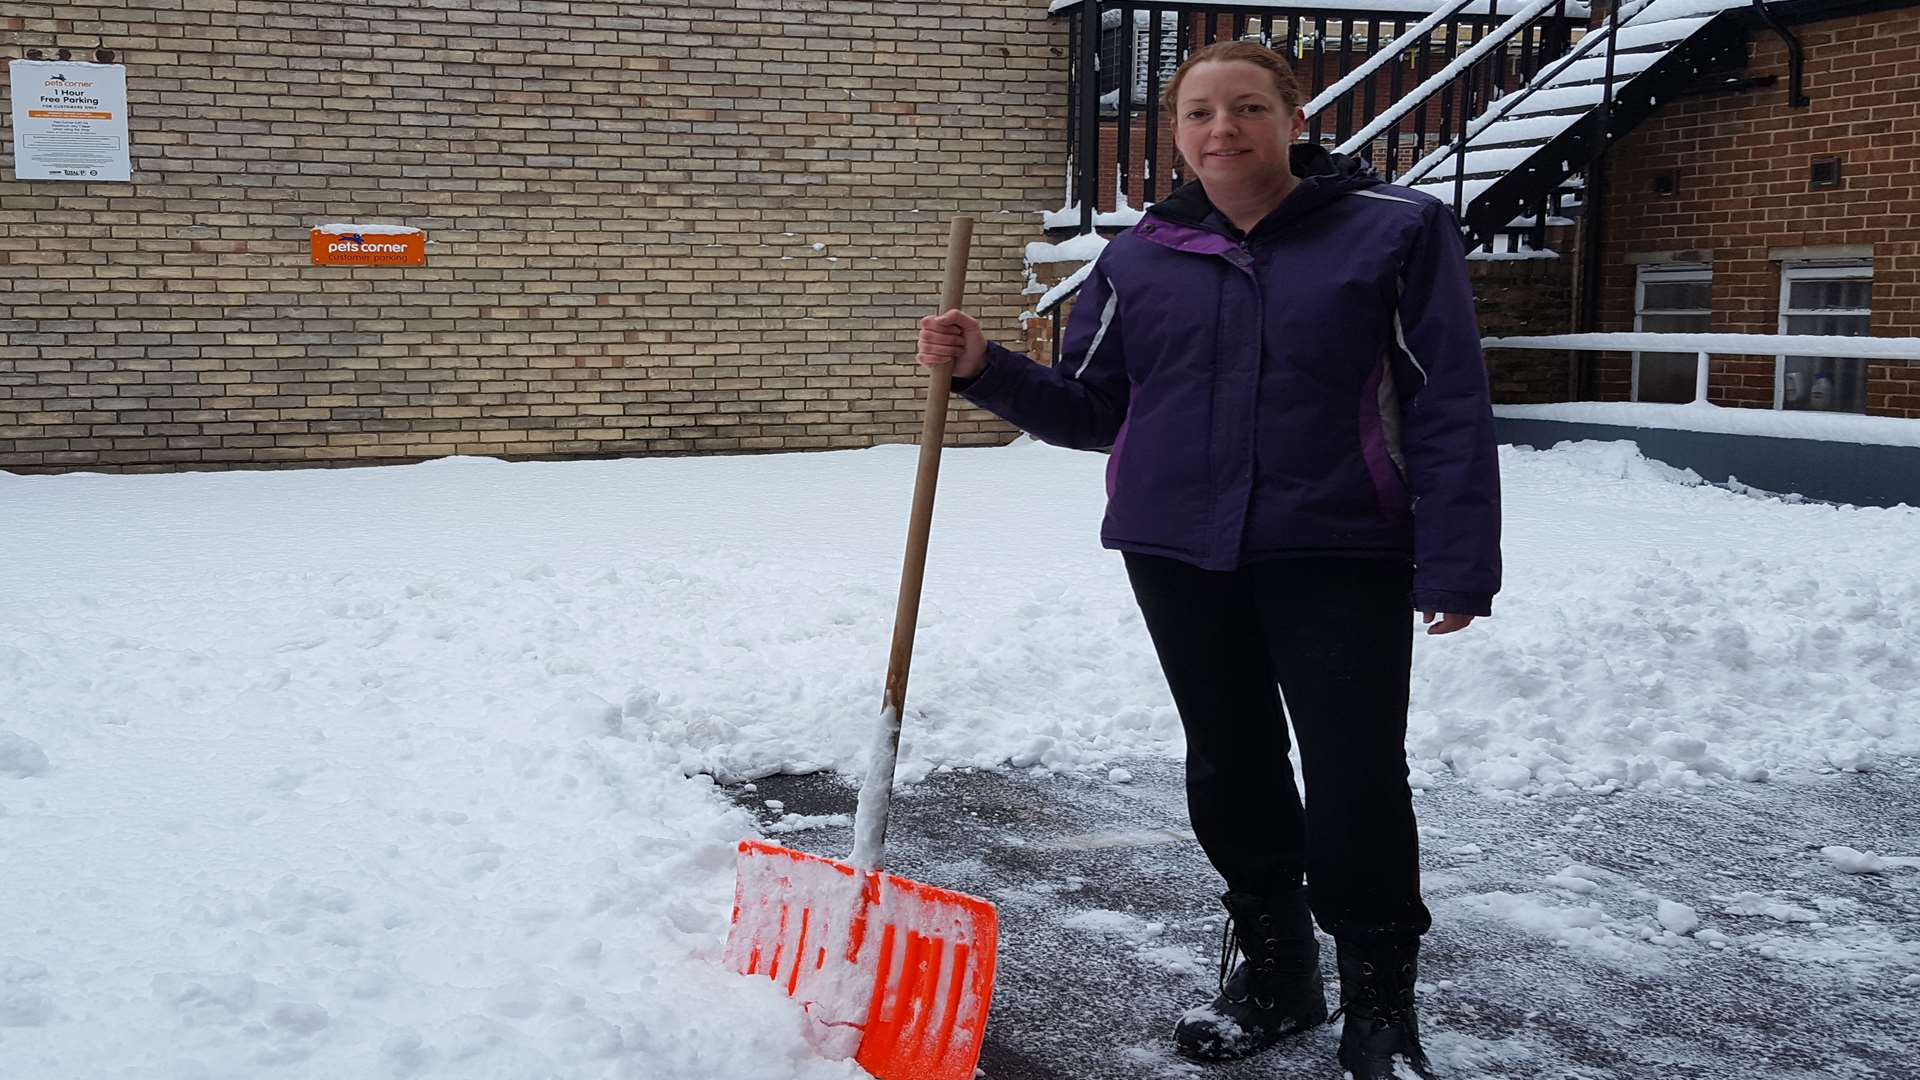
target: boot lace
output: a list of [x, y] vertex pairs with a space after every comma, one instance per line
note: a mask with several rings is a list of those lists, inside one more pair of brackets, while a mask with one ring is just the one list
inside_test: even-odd
[[[1227, 995], [1227, 984], [1231, 976], [1236, 958], [1243, 957], [1250, 963], [1255, 963], [1255, 958], [1243, 949], [1236, 934], [1234, 917], [1229, 912], [1224, 925], [1217, 978], [1219, 993]], [[1258, 1008], [1269, 1009], [1274, 1007], [1275, 999], [1259, 997], [1250, 984], [1246, 989], [1246, 1000], [1251, 1000]], [[1263, 915], [1261, 923], [1267, 922]]]
[[1331, 1025], [1350, 1012], [1369, 1017], [1378, 1027], [1404, 1027], [1408, 1025], [1409, 1003], [1402, 1001], [1398, 986], [1394, 987], [1393, 1001], [1384, 998], [1381, 993], [1381, 981], [1377, 979], [1374, 965], [1370, 962], [1362, 962], [1361, 969], [1366, 978], [1351, 998], [1345, 1001], [1328, 1016], [1327, 1024]]
[[1235, 924], [1234, 917], [1230, 913], [1226, 918], [1220, 952], [1218, 975], [1218, 988], [1223, 994], [1235, 958], [1241, 951], [1236, 937], [1233, 932]]

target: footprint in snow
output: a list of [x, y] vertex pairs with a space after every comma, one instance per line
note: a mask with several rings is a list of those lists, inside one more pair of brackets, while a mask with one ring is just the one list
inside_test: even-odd
[[192, 1026], [236, 1024], [255, 1006], [261, 985], [248, 975], [163, 974], [153, 977], [152, 985], [155, 998], [174, 1009]]
[[35, 742], [10, 732], [0, 731], [0, 778], [9, 777], [20, 779], [45, 775], [51, 763], [44, 752]]
[[56, 1012], [52, 998], [45, 991], [50, 972], [42, 965], [14, 957], [0, 957], [0, 1028], [11, 1027], [20, 1028], [39, 1027], [54, 1019]]
[[542, 985], [531, 979], [522, 979], [496, 988], [487, 995], [487, 1009], [494, 1014], [518, 1020], [531, 1018], [542, 1011]]
[[286, 1003], [277, 1007], [269, 1016], [268, 1023], [278, 1030], [299, 1036], [310, 1036], [329, 1026], [330, 1016], [324, 1007], [308, 1003]]
[[303, 762], [290, 765], [277, 766], [267, 779], [266, 786], [269, 790], [284, 793], [291, 793], [309, 780], [326, 770], [326, 765], [318, 762]]

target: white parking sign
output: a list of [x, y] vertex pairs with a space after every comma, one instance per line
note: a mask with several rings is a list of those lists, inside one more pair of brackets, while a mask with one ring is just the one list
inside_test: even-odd
[[9, 64], [12, 101], [13, 146], [16, 180], [130, 181], [131, 175], [126, 76], [124, 65], [16, 60]]

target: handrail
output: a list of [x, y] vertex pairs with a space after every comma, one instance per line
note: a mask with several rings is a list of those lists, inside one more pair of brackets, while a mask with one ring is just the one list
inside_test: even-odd
[[[1343, 154], [1350, 154], [1373, 141], [1435, 95], [1442, 88], [1463, 75], [1489, 53], [1505, 47], [1511, 39], [1547, 9], [1558, 4], [1561, 0], [1534, 0], [1494, 30], [1486, 34], [1467, 51], [1456, 58], [1440, 71], [1412, 90], [1336, 150]], [[1409, 182], [1402, 176], [1401, 182]]]
[[1557, 335], [1483, 338], [1482, 349], [1527, 349], [1545, 351], [1659, 353], [1695, 353], [1694, 403], [1706, 403], [1709, 397], [1710, 355], [1786, 356], [1846, 359], [1920, 361], [1920, 338], [1851, 337], [1832, 335], [1603, 332]]
[[1541, 336], [1483, 337], [1482, 348], [1584, 351], [1589, 352], [1671, 352], [1758, 356], [1783, 355], [1849, 359], [1920, 361], [1920, 337], [1761, 334], [1599, 332]]
[[1614, 10], [1613, 30], [1606, 34], [1590, 33], [1548, 69], [1544, 68], [1518, 93], [1504, 97], [1474, 120], [1461, 140], [1436, 149], [1432, 154], [1413, 165], [1400, 179], [1401, 183], [1411, 185], [1426, 175], [1458, 147], [1461, 151], [1490, 126], [1502, 119], [1520, 103], [1547, 86], [1569, 67], [1599, 45], [1603, 39], [1611, 43], [1615, 38], [1619, 28], [1623, 28], [1657, 0], [1636, 0], [1629, 13], [1616, 6]]
[[1340, 80], [1327, 88], [1303, 107], [1307, 117], [1311, 119], [1353, 89], [1364, 84], [1378, 70], [1397, 59], [1417, 42], [1441, 24], [1460, 15], [1469, 6], [1484, 0], [1457, 0], [1451, 9], [1439, 8]]

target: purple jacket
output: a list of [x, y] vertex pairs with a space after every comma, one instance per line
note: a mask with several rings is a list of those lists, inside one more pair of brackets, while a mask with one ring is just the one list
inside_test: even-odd
[[1060, 365], [1048, 368], [992, 343], [978, 377], [954, 382], [958, 393], [1046, 442], [1079, 449], [1111, 448], [1103, 542], [1109, 548], [1171, 557], [1219, 571], [1270, 558], [1322, 555], [1413, 560], [1415, 609], [1485, 616], [1501, 583], [1499, 481], [1488, 386], [1461, 237], [1451, 211], [1429, 196], [1383, 183], [1356, 163], [1303, 144], [1292, 151], [1300, 186], [1247, 236], [1212, 208], [1198, 182], [1184, 186], [1111, 241], [1086, 279], [1069, 322]]

